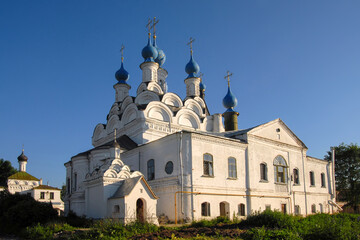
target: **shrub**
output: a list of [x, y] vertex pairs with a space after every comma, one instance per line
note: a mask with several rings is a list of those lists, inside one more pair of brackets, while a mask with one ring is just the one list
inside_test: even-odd
[[55, 211], [50, 203], [42, 203], [35, 200], [30, 196], [17, 194], [11, 194], [7, 192], [0, 192], [0, 231], [8, 233], [17, 233], [21, 230], [38, 223], [45, 223], [55, 219], [58, 217], [56, 209]]
[[264, 226], [270, 228], [285, 228], [292, 229], [296, 227], [298, 217], [295, 217], [290, 215], [284, 214], [278, 211], [265, 210], [264, 212], [257, 212], [254, 214], [247, 217], [247, 219], [240, 222], [239, 225], [240, 226], [260, 227]]
[[70, 231], [74, 230], [74, 228], [67, 224], [59, 223], [52, 223], [44, 225], [42, 225], [38, 223], [38, 224], [32, 227], [27, 227], [25, 233], [24, 232], [24, 237], [36, 240], [39, 239], [39, 240], [46, 239], [52, 239], [55, 233], [57, 233], [63, 231]]
[[65, 222], [74, 227], [85, 228], [87, 228], [93, 225], [94, 221], [91, 219], [87, 218], [84, 216], [77, 216], [73, 211], [69, 211], [69, 212], [65, 218], [63, 218]]

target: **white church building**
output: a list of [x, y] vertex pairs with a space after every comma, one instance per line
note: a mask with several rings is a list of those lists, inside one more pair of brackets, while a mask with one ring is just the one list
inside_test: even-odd
[[47, 185], [43, 185], [42, 180], [35, 177], [28, 173], [27, 174], [26, 168], [28, 161], [28, 157], [24, 153], [24, 149], [21, 154], [18, 158], [19, 168], [18, 172], [8, 177], [7, 182], [7, 190], [12, 194], [24, 194], [28, 195], [32, 197], [36, 200], [40, 202], [44, 202], [51, 203], [52, 206], [58, 213], [60, 216], [64, 211], [64, 203], [61, 199], [61, 189]]
[[[142, 72], [142, 80], [129, 82], [129, 73], [124, 69], [123, 55], [120, 68], [115, 75], [117, 81], [114, 85], [115, 93], [115, 100], [111, 107], [105, 124], [99, 123], [94, 130], [92, 140], [92, 149], [74, 156], [65, 164], [66, 172], [67, 193], [65, 203], [65, 211], [72, 211], [79, 215], [95, 218], [117, 218], [125, 222], [137, 220], [157, 223], [157, 217], [163, 216], [174, 222], [214, 218], [218, 216], [237, 217], [247, 216], [255, 211], [262, 211], [266, 209], [278, 210], [285, 213], [306, 215], [319, 212], [332, 213], [337, 210], [334, 195], [334, 167], [332, 162], [307, 156], [307, 146], [279, 119], [247, 129], [238, 129], [237, 119], [238, 113], [234, 110], [237, 101], [230, 88], [228, 72], [228, 91], [223, 100], [225, 110], [223, 114], [210, 114], [205, 99], [205, 86], [199, 76], [199, 66], [194, 59], [190, 40], [190, 59], [185, 68], [187, 75], [184, 80], [187, 95], [183, 99], [175, 93], [167, 91], [166, 79], [169, 74], [164, 67], [165, 54], [156, 44], [155, 31], [151, 40], [150, 28], [148, 42], [142, 51], [143, 61], [140, 65]], [[136, 96], [129, 96], [130, 85], [137, 86]]]

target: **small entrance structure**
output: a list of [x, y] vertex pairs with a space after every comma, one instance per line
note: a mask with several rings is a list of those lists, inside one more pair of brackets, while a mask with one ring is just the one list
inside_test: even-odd
[[142, 223], [147, 222], [158, 225], [158, 220], [156, 214], [156, 207], [158, 198], [154, 193], [149, 186], [147, 182], [142, 175], [140, 176], [123, 180], [121, 184], [116, 191], [113, 196], [108, 199], [108, 203], [109, 209], [113, 211], [110, 215], [114, 218], [118, 219], [126, 224], [131, 222], [138, 221]]

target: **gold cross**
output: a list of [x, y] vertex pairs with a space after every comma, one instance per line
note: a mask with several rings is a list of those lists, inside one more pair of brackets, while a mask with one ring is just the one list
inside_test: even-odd
[[150, 18], [149, 17], [148, 22], [146, 26], [147, 29], [148, 27], [149, 37], [151, 34], [151, 28], [152, 28], [151, 24], [152, 22]]
[[234, 75], [232, 74], [234, 73], [230, 73], [229, 71], [227, 71], [227, 75], [223, 78], [226, 79], [227, 79], [228, 85], [230, 88], [230, 76]]
[[120, 50], [121, 54], [121, 61], [123, 62], [124, 57], [123, 56], [123, 51], [125, 48], [123, 44], [122, 45]]
[[190, 51], [192, 55], [193, 52], [192, 47], [192, 43], [196, 40], [194, 39], [191, 37], [190, 36], [190, 41], [186, 44], [190, 46]]
[[152, 23], [151, 28], [153, 28], [153, 37], [155, 40], [156, 36], [156, 32], [155, 27], [157, 23], [158, 25], [159, 21], [160, 20], [156, 20], [156, 17], [154, 17], [153, 24]]

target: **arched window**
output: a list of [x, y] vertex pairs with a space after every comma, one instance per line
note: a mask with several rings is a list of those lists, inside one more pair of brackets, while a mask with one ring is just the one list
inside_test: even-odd
[[293, 171], [293, 180], [295, 185], [298, 185], [300, 183], [299, 180], [299, 170], [296, 168], [294, 168]]
[[228, 172], [229, 178], [237, 178], [236, 160], [235, 158], [231, 157], [229, 157], [228, 160]]
[[315, 181], [314, 172], [312, 171], [310, 171], [310, 186], [315, 186]]
[[245, 216], [245, 204], [242, 203], [238, 205], [238, 215], [241, 216]]
[[294, 210], [295, 215], [300, 215], [301, 214], [301, 210], [299, 205], [295, 205]]
[[285, 160], [282, 156], [278, 155], [274, 160], [274, 170], [275, 182], [278, 183], [286, 183], [287, 179], [287, 170], [286, 172], [287, 165]]
[[316, 205], [314, 204], [312, 204], [311, 208], [311, 212], [314, 213], [316, 213]]
[[268, 180], [267, 175], [267, 165], [265, 163], [261, 163], [260, 166], [260, 173], [261, 181], [266, 181]]
[[210, 216], [210, 203], [206, 202], [203, 202], [201, 205], [201, 215], [204, 216]]
[[323, 173], [321, 173], [321, 187], [325, 188], [326, 187], [325, 178], [325, 174]]
[[323, 213], [323, 205], [320, 203], [319, 205], [320, 213]]
[[213, 158], [211, 154], [204, 154], [203, 157], [203, 167], [204, 175], [207, 176], [212, 176], [214, 175], [213, 170]]
[[148, 180], [154, 180], [155, 178], [155, 166], [154, 159], [150, 159], [149, 161], [148, 159], [147, 166], [147, 176]]

